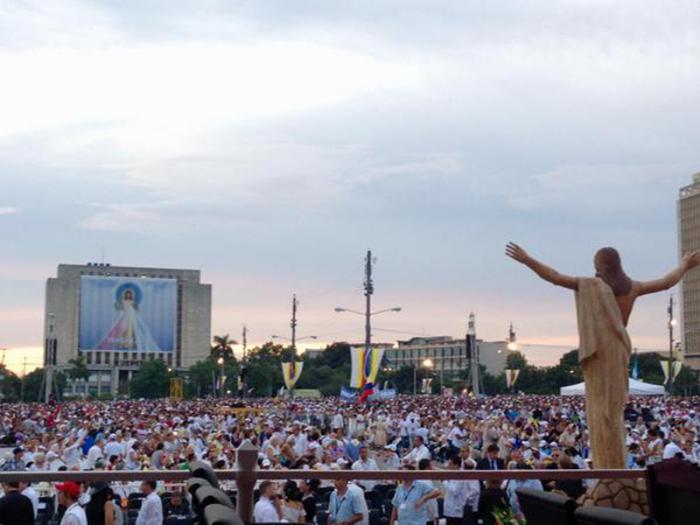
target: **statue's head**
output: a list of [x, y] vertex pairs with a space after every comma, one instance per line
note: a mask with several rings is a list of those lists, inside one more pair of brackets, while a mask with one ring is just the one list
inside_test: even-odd
[[621, 296], [626, 295], [630, 292], [632, 285], [632, 281], [625, 273], [622, 267], [620, 255], [616, 249], [611, 247], [604, 247], [597, 251], [594, 258], [594, 264], [596, 272], [596, 276], [599, 277], [609, 285], [616, 296]]

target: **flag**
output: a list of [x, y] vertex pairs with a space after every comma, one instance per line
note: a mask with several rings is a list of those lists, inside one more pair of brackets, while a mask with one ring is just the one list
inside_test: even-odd
[[342, 385], [340, 393], [340, 397], [341, 401], [348, 402], [353, 402], [357, 395], [355, 391], [347, 387], [343, 386]]
[[669, 373], [669, 362], [667, 361], [660, 361], [660, 365], [662, 369], [664, 376], [664, 384], [668, 383]]
[[505, 372], [506, 381], [507, 385], [507, 389], [513, 387], [517, 380], [519, 376], [520, 370], [518, 369], [506, 369]]
[[281, 363], [283, 375], [284, 382], [287, 390], [292, 390], [294, 386], [298, 380], [302, 372], [303, 366], [303, 361], [295, 361], [293, 362], [285, 362]]
[[673, 380], [675, 381], [682, 368], [682, 363], [679, 361], [674, 361], [672, 366], [673, 370]]
[[634, 355], [634, 359], [632, 369], [632, 378], [636, 380], [639, 378], [639, 366], [638, 357], [636, 353]]
[[366, 402], [369, 397], [374, 395], [374, 387], [373, 383], [366, 383], [360, 396], [357, 401], [360, 403]]
[[351, 347], [351, 367], [352, 369], [350, 383], [350, 387], [362, 389], [366, 384], [375, 382], [384, 353], [384, 349], [380, 348], [371, 348], [368, 353], [364, 347]]

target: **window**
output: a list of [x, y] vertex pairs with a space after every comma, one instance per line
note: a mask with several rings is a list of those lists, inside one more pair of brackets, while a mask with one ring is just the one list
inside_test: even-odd
[[118, 353], [114, 353], [114, 365], [118, 365], [119, 361], [119, 355]]
[[101, 364], [101, 360], [102, 354], [101, 352], [95, 352], [95, 364]]
[[104, 356], [104, 360], [105, 364], [109, 365], [110, 363], [110, 352], [105, 352]]
[[86, 364], [92, 364], [92, 352], [87, 352], [86, 355]]

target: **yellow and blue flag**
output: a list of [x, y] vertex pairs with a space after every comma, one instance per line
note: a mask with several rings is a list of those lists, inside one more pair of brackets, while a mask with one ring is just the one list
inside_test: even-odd
[[354, 388], [363, 389], [366, 384], [370, 383], [374, 384], [383, 358], [384, 352], [384, 348], [372, 348], [368, 351], [363, 347], [351, 347], [351, 366], [352, 370], [350, 382], [350, 387]]
[[295, 361], [291, 362], [281, 362], [284, 382], [287, 390], [292, 390], [294, 386], [298, 380], [302, 372], [303, 366], [303, 361]]

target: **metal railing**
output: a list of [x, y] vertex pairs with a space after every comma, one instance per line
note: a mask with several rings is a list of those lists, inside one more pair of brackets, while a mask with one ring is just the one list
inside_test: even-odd
[[[256, 482], [260, 480], [299, 480], [308, 479], [331, 480], [389, 480], [393, 482], [411, 480], [500, 480], [524, 480], [535, 479], [539, 480], [588, 479], [647, 479], [647, 471], [640, 469], [593, 469], [587, 470], [575, 469], [553, 470], [433, 470], [413, 471], [409, 470], [389, 471], [354, 471], [350, 470], [338, 471], [314, 470], [257, 470], [258, 448], [249, 444], [243, 444], [237, 451], [238, 470], [214, 470], [219, 480], [235, 480], [238, 493], [237, 500], [237, 510], [244, 523], [252, 522], [254, 500], [253, 495]], [[71, 481], [84, 482], [107, 481], [140, 481], [151, 480], [169, 482], [182, 482], [192, 477], [192, 473], [188, 471], [156, 470], [128, 471], [118, 471], [0, 472], [0, 482], [26, 481], [33, 482], [44, 481], [48, 482]]]

